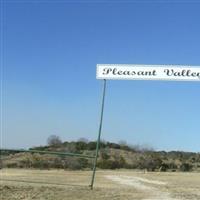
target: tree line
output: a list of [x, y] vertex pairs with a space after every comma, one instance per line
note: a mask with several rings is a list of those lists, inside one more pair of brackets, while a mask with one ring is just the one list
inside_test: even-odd
[[[155, 151], [151, 148], [149, 148], [133, 145], [129, 145], [125, 142], [121, 141], [118, 143], [109, 142], [105, 141], [101, 141], [100, 144], [99, 159], [98, 157], [97, 167], [101, 169], [118, 169], [122, 168], [131, 169], [136, 169], [152, 171], [200, 171], [200, 154], [198, 153], [175, 151], [166, 152], [164, 151]], [[72, 157], [61, 156], [55, 155], [47, 155], [35, 153], [27, 153], [7, 152], [3, 151], [5, 152], [1, 152], [1, 156], [0, 167], [7, 167], [30, 168], [48, 169], [55, 168], [75, 170], [86, 169], [92, 169], [92, 159]], [[94, 156], [96, 147], [96, 141], [89, 141], [83, 138], [76, 141], [68, 141], [62, 142], [59, 137], [55, 136], [50, 136], [47, 141], [47, 145], [31, 148], [31, 150], [50, 151], [68, 152], [75, 153], [79, 153], [87, 155]]]

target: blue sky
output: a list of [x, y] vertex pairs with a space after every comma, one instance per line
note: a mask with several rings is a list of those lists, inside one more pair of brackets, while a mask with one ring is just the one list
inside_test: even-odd
[[[63, 140], [76, 140], [81, 137], [96, 140], [99, 121], [102, 85], [102, 81], [96, 79], [96, 64], [177, 64], [200, 66], [199, 56], [200, 48], [200, 28], [199, 24], [200, 18], [200, 2], [196, 1], [86, 1], [19, 1], [8, 1], [3, 2], [3, 54], [3, 116], [3, 146], [10, 148], [26, 148], [45, 144], [49, 135], [56, 134]], [[124, 140], [131, 144], [148, 145], [157, 150], [180, 150], [200, 152], [199, 116], [200, 88], [200, 82], [172, 82], [150, 81], [108, 81], [105, 108], [105, 115], [102, 135], [103, 139], [115, 142]]]

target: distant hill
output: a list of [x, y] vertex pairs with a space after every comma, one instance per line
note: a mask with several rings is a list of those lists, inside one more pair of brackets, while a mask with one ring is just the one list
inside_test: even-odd
[[[128, 145], [124, 144], [120, 144], [108, 142], [100, 142], [100, 149], [97, 167], [101, 169], [117, 169], [121, 168], [132, 169], [137, 169], [151, 171], [200, 171], [200, 153], [185, 152], [179, 151], [172, 151], [168, 152], [162, 151], [155, 151], [150, 149], [146, 149], [135, 146], [132, 147]], [[93, 163], [92, 159], [64, 156], [53, 155], [34, 153], [29, 153], [25, 152], [21, 153], [15, 152], [1, 151], [1, 158], [0, 165], [1, 167], [28, 168], [32, 168], [47, 169], [56, 168], [76, 170], [85, 169], [91, 169]], [[36, 147], [29, 149], [31, 150], [50, 151], [63, 152], [80, 153], [86, 155], [95, 156], [96, 142], [92, 141], [88, 141], [66, 142], [68, 141], [45, 146]]]

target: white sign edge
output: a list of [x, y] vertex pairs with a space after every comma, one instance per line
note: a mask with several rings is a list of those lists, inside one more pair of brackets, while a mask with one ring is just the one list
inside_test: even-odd
[[168, 81], [173, 81], [177, 82], [181, 81], [188, 82], [196, 82], [200, 81], [200, 80], [190, 79], [192, 80], [186, 79], [167, 79], [151, 78], [152, 79], [147, 78], [143, 79], [145, 78], [109, 78], [111, 77], [107, 78], [100, 77], [98, 76], [99, 68], [99, 67], [104, 66], [108, 66], [115, 67], [113, 66], [120, 67], [153, 67], [157, 67], [161, 68], [165, 67], [176, 68], [187, 68], [200, 69], [200, 66], [186, 65], [168, 65], [170, 64], [163, 65], [165, 64], [158, 65], [160, 64], [155, 65], [139, 64], [97, 64], [96, 67], [96, 79], [101, 80], [123, 80], [146, 81]]

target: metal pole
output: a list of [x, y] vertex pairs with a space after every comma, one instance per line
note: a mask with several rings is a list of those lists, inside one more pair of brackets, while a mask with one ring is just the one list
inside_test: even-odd
[[98, 155], [100, 145], [100, 141], [102, 126], [103, 119], [104, 105], [105, 98], [106, 86], [106, 81], [104, 78], [103, 92], [102, 103], [101, 110], [101, 114], [99, 128], [98, 136], [97, 140], [96, 149], [96, 154], [94, 159], [93, 172], [92, 177], [91, 184], [90, 186], [92, 190], [93, 188], [94, 182], [96, 170], [96, 167]]

